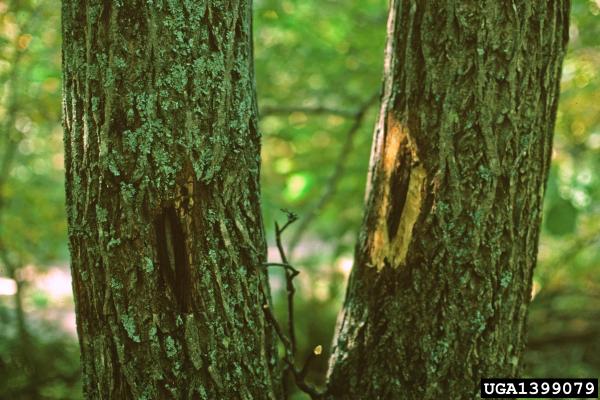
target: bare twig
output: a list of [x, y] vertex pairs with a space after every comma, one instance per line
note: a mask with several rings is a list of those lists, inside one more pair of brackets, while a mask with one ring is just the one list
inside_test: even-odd
[[557, 334], [534, 338], [529, 338], [527, 344], [527, 350], [538, 350], [545, 347], [561, 347], [567, 345], [571, 346], [575, 344], [585, 344], [591, 342], [597, 341], [600, 334], [600, 330], [593, 327], [582, 331], [573, 331], [575, 332], [565, 331]]
[[260, 109], [260, 117], [263, 117], [275, 115], [285, 115], [297, 112], [318, 115], [335, 115], [343, 117], [354, 117], [355, 113], [349, 110], [332, 108], [321, 106], [310, 107], [310, 106], [266, 106]]
[[288, 337], [286, 336], [271, 310], [270, 306], [266, 302], [263, 305], [263, 310], [266, 316], [268, 321], [272, 324], [278, 336], [284, 345], [286, 351], [286, 355], [285, 360], [289, 360], [289, 357], [294, 357], [290, 352], [291, 345]]
[[295, 275], [299, 274], [299, 271], [297, 270], [292, 266], [288, 264], [280, 263], [265, 263], [264, 266], [269, 267], [280, 267], [291, 272], [291, 273]]
[[317, 357], [321, 355], [322, 351], [322, 346], [318, 344], [313, 350], [306, 359], [303, 368], [300, 370], [299, 375], [302, 381], [303, 380], [304, 380], [308, 372], [309, 367], [312, 361]]
[[[298, 275], [298, 271], [291, 272], [288, 268], [285, 269], [286, 279], [286, 285], [288, 304], [288, 332], [289, 334], [292, 353], [295, 354], [296, 350], [296, 342], [294, 320], [294, 299], [295, 289], [293, 283], [293, 279]], [[282, 243], [281, 238], [282, 233], [294, 222], [298, 219], [297, 215], [286, 210], [281, 210], [287, 214], [287, 220], [281, 229], [276, 221], [275, 224], [276, 242], [281, 259], [283, 263], [289, 265]]]
[[324, 393], [320, 391], [315, 387], [311, 385], [304, 381], [304, 380], [296, 369], [293, 369], [293, 373], [295, 380], [296, 384], [302, 391], [306, 393], [314, 400], [322, 398]]
[[289, 264], [282, 242], [282, 234], [292, 223], [298, 219], [297, 215], [287, 210], [283, 210], [287, 215], [287, 221], [281, 228], [276, 221], [275, 226], [276, 242], [282, 262], [280, 263], [264, 263], [263, 267], [281, 267], [285, 272], [286, 280], [288, 315], [288, 335], [285, 334], [282, 328], [276, 319], [269, 305], [269, 300], [260, 280], [259, 283], [259, 289], [263, 296], [263, 309], [266, 319], [273, 327], [277, 335], [284, 346], [285, 351], [284, 360], [285, 366], [283, 370], [284, 396], [287, 396], [286, 377], [290, 372], [298, 388], [306, 393], [313, 399], [317, 399], [322, 398], [323, 393], [305, 381], [309, 365], [313, 358], [321, 353], [321, 346], [317, 346], [310, 357], [306, 360], [302, 369], [298, 370], [295, 365], [296, 345], [294, 319], [294, 308], [293, 297], [295, 293], [293, 280], [300, 272]]
[[333, 172], [328, 179], [325, 185], [321, 196], [306, 213], [293, 235], [288, 248], [288, 253], [292, 255], [294, 251], [308, 227], [318, 214], [334, 196], [338, 186], [339, 181], [343, 175], [345, 170], [347, 158], [353, 147], [355, 135], [363, 124], [366, 113], [379, 97], [379, 91], [368, 99], [356, 112], [352, 113], [353, 122], [346, 133], [345, 139], [337, 159]]

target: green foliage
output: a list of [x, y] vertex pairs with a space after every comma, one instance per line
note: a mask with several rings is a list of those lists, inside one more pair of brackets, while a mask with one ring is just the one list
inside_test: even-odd
[[600, 305], [598, 298], [600, 247], [600, 149], [600, 104], [597, 100], [600, 92], [600, 3], [589, 0], [575, 0], [572, 6], [569, 52], [564, 64], [554, 146], [553, 163], [546, 193], [544, 221], [544, 233], [541, 238], [539, 263], [534, 280], [535, 297], [531, 305], [529, 321], [529, 350], [525, 355], [526, 372], [532, 376], [596, 376], [600, 374], [600, 360], [597, 356], [600, 345]]
[[18, 335], [15, 328], [17, 324], [10, 310], [0, 302], [0, 399], [23, 400], [35, 399], [76, 400], [83, 399], [80, 377], [79, 360], [79, 348], [73, 337], [66, 334], [59, 328], [49, 323], [40, 323], [31, 328], [28, 336]]
[[[0, 276], [12, 276], [26, 283], [33, 270], [26, 265], [35, 266], [35, 271], [43, 271], [50, 263], [63, 262], [67, 257], [66, 237], [67, 233], [64, 200], [60, 86], [60, 16], [58, 4], [35, 0], [16, 2], [0, 2]], [[21, 290], [23, 302], [21, 311], [27, 312], [23, 325], [19, 324], [12, 296], [0, 296], [0, 399], [82, 399], [79, 365], [79, 348], [73, 337], [54, 325], [49, 325], [40, 315], [53, 312], [60, 314], [56, 303], [41, 289], [28, 289], [24, 283]]]
[[[300, 111], [280, 114], [266, 114], [269, 109], [285, 106], [307, 108], [324, 107], [352, 114], [380, 90], [383, 65], [383, 50], [386, 30], [387, 0], [369, 0], [345, 2], [308, 0], [304, 1], [290, 1], [262, 0], [255, 3], [255, 58], [259, 107], [263, 112], [261, 119], [261, 130], [263, 134], [263, 166], [262, 173], [263, 207], [267, 228], [271, 229], [279, 208], [288, 207], [303, 215], [317, 203], [325, 190], [353, 120], [351, 116], [324, 113], [318, 114]], [[327, 242], [331, 247], [330, 254], [350, 251], [353, 245], [358, 222], [362, 216], [363, 198], [373, 127], [377, 108], [374, 103], [354, 137], [353, 150], [344, 155], [346, 168], [336, 187], [332, 202], [319, 210], [319, 216], [310, 227], [310, 236]]]
[[[600, 129], [600, 12], [599, 2], [590, 0], [575, 0], [572, 7], [571, 42], [563, 73], [561, 98], [556, 128], [553, 162], [546, 195], [539, 261], [533, 291], [539, 290], [531, 306], [529, 335], [536, 344], [548, 338], [548, 344], [525, 353], [525, 373], [531, 376], [598, 376], [600, 364], [592, 355], [598, 353], [600, 328], [593, 320], [600, 320], [591, 300], [598, 289], [600, 250]], [[275, 107], [319, 107], [355, 111], [380, 85], [385, 33], [386, 1], [274, 1], [257, 1], [255, 41], [259, 103], [263, 111]], [[351, 257], [363, 208], [363, 200], [373, 123], [377, 106], [373, 106], [355, 138], [353, 150], [345, 155], [347, 167], [329, 201], [320, 209], [291, 260], [302, 270], [297, 306], [300, 354], [306, 354], [317, 344], [322, 344], [328, 352], [336, 314], [342, 301], [347, 265]], [[267, 229], [271, 229], [273, 218], [283, 218], [277, 211], [281, 206], [296, 211], [301, 220], [326, 190], [352, 117], [298, 111], [263, 115], [260, 120], [263, 134], [263, 207]], [[326, 368], [327, 353], [314, 367], [309, 377], [322, 383]], [[557, 313], [555, 303], [545, 297], [565, 298], [559, 322], [549, 323], [548, 319]], [[520, 277], [502, 275], [499, 285], [505, 289]], [[279, 318], [285, 320], [284, 298], [276, 298]], [[332, 290], [324, 297], [319, 287], [324, 280]], [[274, 290], [284, 296], [282, 280], [275, 280]], [[481, 179], [486, 179], [491, 171], [480, 170]], [[473, 321], [474, 329], [480, 329], [482, 321]], [[561, 369], [567, 361], [569, 366], [568, 374]], [[442, 213], [446, 205], [438, 204], [436, 209]], [[286, 235], [288, 241], [299, 222]], [[585, 299], [590, 305], [583, 307], [579, 299]], [[549, 340], [561, 337], [564, 341]]]
[[[263, 138], [262, 163], [262, 206], [270, 240], [274, 219], [285, 219], [277, 210], [286, 207], [299, 213], [300, 219], [283, 238], [286, 246], [304, 218], [328, 190], [332, 189], [327, 201], [316, 212], [291, 260], [300, 270], [296, 300], [299, 359], [303, 359], [317, 345], [323, 345], [324, 352], [312, 365], [308, 380], [323, 383], [337, 311], [343, 299], [344, 286], [363, 209], [363, 201], [372, 132], [378, 104], [371, 105], [344, 157], [344, 170], [332, 186], [331, 179], [354, 120], [353, 114], [380, 90], [387, 8], [387, 0], [255, 0], [255, 68]], [[532, 376], [598, 376], [600, 372], [600, 320], [598, 298], [600, 247], [600, 59], [600, 3], [595, 0], [573, 0], [570, 50], [564, 65], [561, 99], [556, 128], [553, 163], [547, 188], [541, 244], [530, 317], [530, 349], [525, 355], [525, 373]], [[0, 166], [14, 146], [10, 168], [0, 172], [0, 241], [7, 257], [18, 268], [33, 264], [38, 271], [57, 261], [67, 262], [60, 113], [60, 11], [58, 2], [27, 0], [0, 4]], [[33, 323], [27, 361], [24, 357], [24, 345], [16, 332], [12, 296], [0, 296], [0, 398], [25, 399], [27, 390], [35, 390], [46, 398], [80, 398], [76, 338], [62, 335], [40, 322], [39, 314], [58, 305], [42, 293], [32, 290], [23, 292], [34, 307], [26, 308]], [[144, 126], [141, 130], [123, 132], [124, 146], [145, 155], [152, 149], [151, 139], [159, 128], [148, 113], [139, 111]], [[162, 83], [169, 90], [183, 91], [188, 79], [181, 65], [173, 65]], [[285, 321], [285, 283], [275, 272], [272, 281], [277, 319]], [[209, 63], [191, 61], [197, 80], [206, 74], [216, 77], [223, 73], [223, 59], [216, 58]], [[153, 110], [156, 99], [151, 94], [130, 98], [127, 118], [135, 118], [139, 110]], [[133, 342], [141, 341], [132, 318], [121, 321]], [[117, 58], [114, 70], [104, 77], [104, 85], [109, 88], [124, 64]], [[122, 166], [104, 149], [107, 164], [114, 175], [120, 175]], [[185, 53], [189, 48], [176, 17], [172, 29], [181, 35], [178, 47]], [[210, 154], [202, 154], [197, 174], [209, 174]], [[136, 189], [125, 184], [121, 189], [123, 200], [135, 201]], [[174, 339], [167, 337], [163, 345], [174, 358], [178, 350]], [[504, 289], [521, 277], [502, 275], [499, 285]], [[482, 315], [470, 322], [476, 331], [485, 328]], [[101, 224], [106, 219], [106, 209], [94, 209]], [[155, 267], [149, 259], [140, 268], [149, 274]], [[449, 205], [438, 203], [436, 213], [446, 213]], [[148, 0], [148, 5], [167, 7], [170, 3]], [[164, 176], [172, 174], [172, 166], [162, 165]], [[490, 170], [480, 169], [481, 179], [489, 178]], [[155, 327], [149, 334], [150, 340], [159, 340]], [[90, 98], [92, 110], [98, 109], [98, 99]], [[203, 364], [200, 355], [195, 355], [197, 369]], [[2, 276], [10, 275], [0, 260]], [[292, 112], [272, 112], [276, 109], [293, 108]], [[165, 154], [153, 154], [158, 159], [169, 160]], [[439, 354], [443, 354], [447, 344], [440, 343]], [[177, 104], [162, 104], [174, 111]], [[123, 282], [112, 282], [122, 290]], [[119, 245], [117, 237], [110, 244]]]
[[[62, 133], [60, 127], [60, 54], [57, 50], [60, 42], [60, 21], [58, 11], [54, 6], [45, 2], [25, 1], [11, 9], [7, 3], [1, 5], [7, 8], [0, 18], [0, 35], [2, 42], [0, 49], [0, 83], [2, 90], [0, 101], [0, 165], [7, 166], [0, 181], [4, 183], [0, 189], [0, 235], [11, 260], [19, 264], [34, 263], [41, 265], [66, 257], [66, 228], [62, 165]], [[10, 164], [3, 164], [10, 159]]]
[[559, 198], [548, 206], [545, 217], [545, 227], [549, 233], [555, 236], [559, 236], [569, 234], [574, 232], [576, 228], [576, 223], [578, 211], [571, 202], [562, 198]]

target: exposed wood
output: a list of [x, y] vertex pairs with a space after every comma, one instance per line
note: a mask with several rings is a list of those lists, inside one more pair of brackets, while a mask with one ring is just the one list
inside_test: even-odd
[[266, 248], [260, 211], [259, 175], [260, 151], [252, 61], [251, 1], [101, 1], [63, 0], [63, 41], [65, 154], [70, 248], [86, 397], [92, 399], [279, 399], [279, 368], [274, 345], [274, 332], [261, 310], [265, 300], [258, 284], [268, 285], [262, 264], [266, 261]]
[[536, 260], [543, 195], [549, 167], [561, 69], [568, 36], [569, 1], [424, 1], [392, 0], [390, 12], [381, 113], [374, 136], [365, 215], [330, 365], [328, 395], [331, 399], [475, 399], [480, 378], [517, 376], [524, 343], [527, 308], [531, 295], [532, 275]]

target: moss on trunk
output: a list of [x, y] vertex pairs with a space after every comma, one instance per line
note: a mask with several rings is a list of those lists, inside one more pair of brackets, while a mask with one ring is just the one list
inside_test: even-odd
[[179, 1], [165, 0], [99, 1], [63, 0], [63, 82], [67, 204], [74, 290], [86, 396], [93, 399], [274, 399], [279, 391], [272, 330], [265, 321], [261, 306], [265, 301], [258, 284], [268, 285], [260, 265], [265, 261], [266, 251], [259, 199], [260, 138], [257, 128], [251, 35], [251, 1]]
[[526, 316], [536, 258], [543, 196], [550, 162], [552, 139], [559, 90], [560, 72], [568, 35], [569, 1], [517, 1], [507, 2], [423, 1], [393, 0], [390, 11], [382, 108], [374, 137], [365, 215], [330, 365], [328, 394], [335, 399], [476, 399], [480, 377], [516, 376], [524, 346]]

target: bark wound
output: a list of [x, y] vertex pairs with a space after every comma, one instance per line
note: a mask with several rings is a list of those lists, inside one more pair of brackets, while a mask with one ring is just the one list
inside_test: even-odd
[[403, 265], [412, 236], [412, 229], [417, 219], [421, 209], [423, 184], [425, 180], [426, 173], [419, 161], [416, 147], [411, 140], [406, 128], [401, 125], [390, 113], [388, 117], [386, 134], [384, 141], [383, 155], [379, 167], [380, 182], [374, 193], [382, 203], [373, 235], [373, 248], [371, 264], [381, 270], [386, 262], [393, 267]]
[[[252, 54], [252, 1], [169, 1], [166, 7], [155, 1], [96, 1], [64, 0], [62, 17], [66, 191], [78, 331], [81, 345], [85, 397], [91, 399], [276, 399], [281, 397], [274, 331], [264, 318], [256, 276], [247, 274], [266, 259], [266, 246], [259, 205], [260, 136], [256, 128], [257, 112]], [[227, 231], [228, 245], [223, 237], [221, 226], [238, 228]]]
[[488, 2], [481, 8], [480, 2], [391, 0], [384, 78], [384, 94], [372, 152], [366, 211], [330, 363], [326, 400], [375, 399], [432, 400], [477, 398], [480, 376], [517, 376], [525, 344], [526, 318], [537, 251], [544, 187], [548, 174], [559, 89], [561, 66], [568, 34], [570, 1], [537, 2], [533, 1]]
[[188, 313], [191, 309], [190, 271], [186, 247], [186, 237], [184, 233], [178, 216], [174, 207], [170, 206], [163, 209], [163, 211], [155, 220], [156, 241], [158, 257], [158, 268], [164, 289], [171, 294], [177, 305], [177, 308], [180, 313]]

